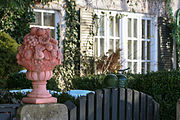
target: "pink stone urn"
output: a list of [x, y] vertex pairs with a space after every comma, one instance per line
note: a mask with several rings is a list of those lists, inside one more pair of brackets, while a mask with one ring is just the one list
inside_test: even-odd
[[46, 88], [47, 80], [49, 80], [53, 75], [52, 71], [56, 65], [57, 65], [61, 64], [62, 54], [58, 48], [57, 43], [58, 45], [58, 41], [52, 38], [50, 34], [50, 29], [44, 29], [33, 27], [30, 32], [30, 33], [24, 36], [24, 40], [22, 45], [18, 47], [18, 53], [16, 57], [17, 59], [18, 64], [19, 64], [23, 66], [27, 69], [26, 77], [30, 80], [32, 80], [33, 89], [31, 93], [28, 94], [28, 97], [23, 98], [22, 101], [25, 103], [39, 104], [50, 103], [57, 103], [57, 98], [52, 97], [50, 93], [48, 92]]

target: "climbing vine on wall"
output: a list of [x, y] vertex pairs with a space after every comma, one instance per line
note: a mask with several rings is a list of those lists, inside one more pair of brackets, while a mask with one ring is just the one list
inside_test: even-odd
[[30, 27], [30, 23], [34, 21], [34, 15], [31, 6], [34, 3], [30, 0], [25, 0], [27, 1], [21, 0], [0, 0], [0, 30], [7, 33], [20, 44], [23, 40], [23, 38], [30, 30], [29, 25]]
[[[74, 0], [65, 0], [66, 4], [64, 7], [66, 14], [65, 18], [66, 22], [66, 30], [65, 37], [63, 41], [63, 61], [61, 66], [56, 67], [56, 70], [55, 68], [54, 72], [56, 79], [62, 79], [56, 81], [62, 81], [65, 83], [60, 84], [61, 89], [66, 90], [71, 86], [71, 80], [72, 78], [75, 74], [78, 69], [79, 63], [80, 65], [79, 59], [80, 53], [80, 43], [78, 34], [79, 30], [79, 16], [76, 9], [76, 4]], [[65, 85], [62, 85], [63, 84]], [[62, 88], [63, 87], [65, 88]]]
[[176, 41], [176, 45], [177, 59], [177, 66], [179, 69], [180, 61], [180, 29], [177, 25], [175, 17], [174, 17], [171, 5], [171, 0], [166, 0], [166, 5], [167, 13], [169, 20], [169, 24], [168, 22], [171, 33], [170, 36], [171, 34], [172, 39]]

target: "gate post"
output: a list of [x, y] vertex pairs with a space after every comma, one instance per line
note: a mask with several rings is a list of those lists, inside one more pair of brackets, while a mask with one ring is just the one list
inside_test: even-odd
[[16, 116], [17, 120], [68, 120], [68, 110], [66, 106], [67, 105], [56, 103], [53, 103], [49, 104], [26, 104], [22, 106], [21, 106], [18, 108]]

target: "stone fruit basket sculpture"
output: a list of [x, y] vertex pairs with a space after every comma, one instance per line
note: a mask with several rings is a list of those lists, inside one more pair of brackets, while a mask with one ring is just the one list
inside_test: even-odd
[[18, 48], [17, 60], [18, 64], [22, 65], [23, 66], [27, 69], [26, 77], [30, 80], [32, 80], [33, 89], [31, 93], [28, 94], [28, 97], [23, 98], [22, 102], [27, 103], [41, 104], [44, 103], [56, 103], [57, 99], [53, 97], [51, 97], [51, 95], [46, 89], [47, 80], [49, 80], [53, 75], [52, 71], [56, 65], [62, 64], [61, 63], [62, 55], [57, 45], [58, 41], [52, 38], [50, 34], [50, 29], [44, 29], [33, 27], [30, 32], [30, 33], [25, 36], [24, 39], [23, 44], [20, 46]]

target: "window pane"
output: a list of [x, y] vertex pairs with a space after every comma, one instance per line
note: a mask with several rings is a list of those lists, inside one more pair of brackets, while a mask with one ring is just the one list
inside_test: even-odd
[[142, 60], [145, 60], [145, 41], [142, 41]]
[[32, 25], [37, 25], [41, 26], [41, 12], [37, 12], [33, 13], [35, 14], [35, 22], [32, 22]]
[[95, 56], [98, 56], [98, 38], [95, 38]]
[[137, 73], [137, 62], [134, 62], [134, 73]]
[[150, 41], [148, 41], [147, 44], [147, 60], [150, 60], [151, 53], [150, 50]]
[[130, 40], [128, 40], [128, 59], [132, 59], [132, 41]]
[[147, 20], [147, 39], [150, 39], [151, 37], [151, 21], [149, 20]]
[[131, 37], [132, 32], [131, 34], [131, 27], [132, 29], [131, 25], [132, 27], [131, 22], [131, 18], [128, 18], [128, 37]]
[[100, 15], [100, 36], [104, 36], [104, 16]]
[[47, 26], [55, 26], [55, 14], [53, 13], [44, 13], [44, 25]]
[[100, 56], [104, 55], [104, 38], [100, 38]]
[[141, 71], [143, 73], [145, 73], [145, 64], [146, 63], [142, 62], [142, 66]]
[[137, 19], [134, 19], [134, 37], [137, 38]]
[[130, 68], [129, 72], [132, 72], [132, 62], [128, 62], [128, 68]]
[[53, 29], [51, 29], [51, 34], [52, 38], [55, 38], [55, 30]]
[[116, 26], [116, 30], [115, 34], [116, 32], [116, 37], [119, 37], [120, 35], [120, 31], [119, 27], [120, 23], [120, 20], [117, 16], [116, 19], [116, 23], [115, 28]]
[[145, 38], [145, 20], [142, 20], [142, 38], [146, 39]]
[[114, 39], [110, 39], [109, 42], [110, 47], [109, 48], [110, 50], [114, 51]]
[[147, 72], [150, 72], [150, 62], [148, 62], [147, 65]]
[[134, 57], [132, 58], [137, 59], [137, 41], [135, 39], [134, 44]]
[[114, 36], [114, 18], [115, 17], [111, 16], [109, 18], [109, 34], [110, 36]]
[[116, 39], [116, 50], [120, 48], [120, 40], [118, 39]]
[[100, 19], [95, 19], [95, 31], [94, 32], [96, 37], [98, 34], [99, 27], [98, 20]]

